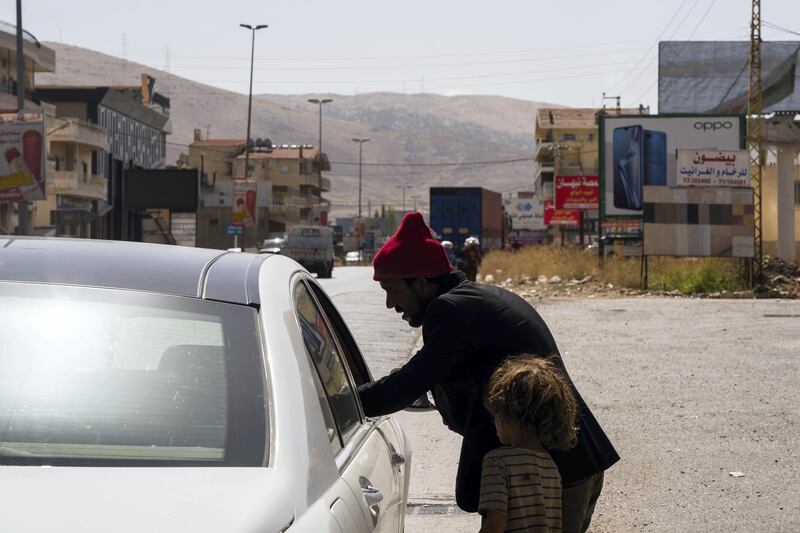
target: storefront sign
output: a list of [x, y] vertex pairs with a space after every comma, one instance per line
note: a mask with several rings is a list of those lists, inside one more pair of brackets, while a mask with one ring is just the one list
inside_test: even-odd
[[747, 187], [751, 186], [749, 153], [745, 150], [678, 150], [677, 156], [678, 160], [677, 175], [678, 186]]
[[599, 209], [599, 176], [555, 176], [555, 205], [556, 209], [577, 209], [582, 210], [595, 209]]
[[554, 201], [546, 199], [544, 209], [545, 207], [544, 216], [545, 224], [551, 226], [580, 226], [580, 211], [576, 210], [563, 210], [555, 209]]

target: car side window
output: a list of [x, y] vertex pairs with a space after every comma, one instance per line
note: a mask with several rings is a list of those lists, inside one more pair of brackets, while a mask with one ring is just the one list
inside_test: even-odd
[[318, 285], [313, 282], [309, 284], [329, 321], [342, 349], [345, 359], [353, 377], [354, 381], [357, 386], [372, 381], [372, 376], [355, 341], [346, 326], [344, 321], [329, 299]]
[[293, 291], [297, 315], [306, 348], [311, 358], [325, 392], [336, 427], [330, 427], [330, 421], [327, 422], [329, 435], [334, 453], [345, 444], [358, 428], [361, 422], [356, 395], [348, 376], [340, 351], [320, 309], [304, 283], [298, 283]]

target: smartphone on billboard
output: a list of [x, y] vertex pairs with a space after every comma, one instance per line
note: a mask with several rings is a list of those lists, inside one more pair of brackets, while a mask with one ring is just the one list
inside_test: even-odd
[[644, 178], [644, 185], [667, 186], [667, 157], [666, 136], [665, 132], [644, 130], [644, 163], [645, 167]]
[[630, 126], [613, 129], [613, 167], [614, 189], [614, 207], [622, 209], [637, 210], [642, 210], [642, 200], [644, 165], [643, 158], [643, 128], [639, 126]]

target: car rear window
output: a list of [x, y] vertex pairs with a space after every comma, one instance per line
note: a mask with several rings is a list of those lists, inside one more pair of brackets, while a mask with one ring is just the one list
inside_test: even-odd
[[4, 332], [0, 339], [0, 463], [73, 465], [88, 464], [195, 466], [199, 465], [262, 465], [266, 454], [267, 428], [262, 360], [255, 309], [245, 306], [143, 292], [40, 284], [0, 283], [0, 320]]

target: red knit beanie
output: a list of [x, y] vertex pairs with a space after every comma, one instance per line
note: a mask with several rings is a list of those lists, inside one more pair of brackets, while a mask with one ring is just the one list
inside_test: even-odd
[[430, 228], [426, 225], [421, 214], [417, 212], [412, 212], [405, 215], [396, 233], [384, 244], [376, 255], [373, 261], [375, 281], [421, 277], [430, 278], [446, 274], [453, 270], [441, 243], [433, 238]]

